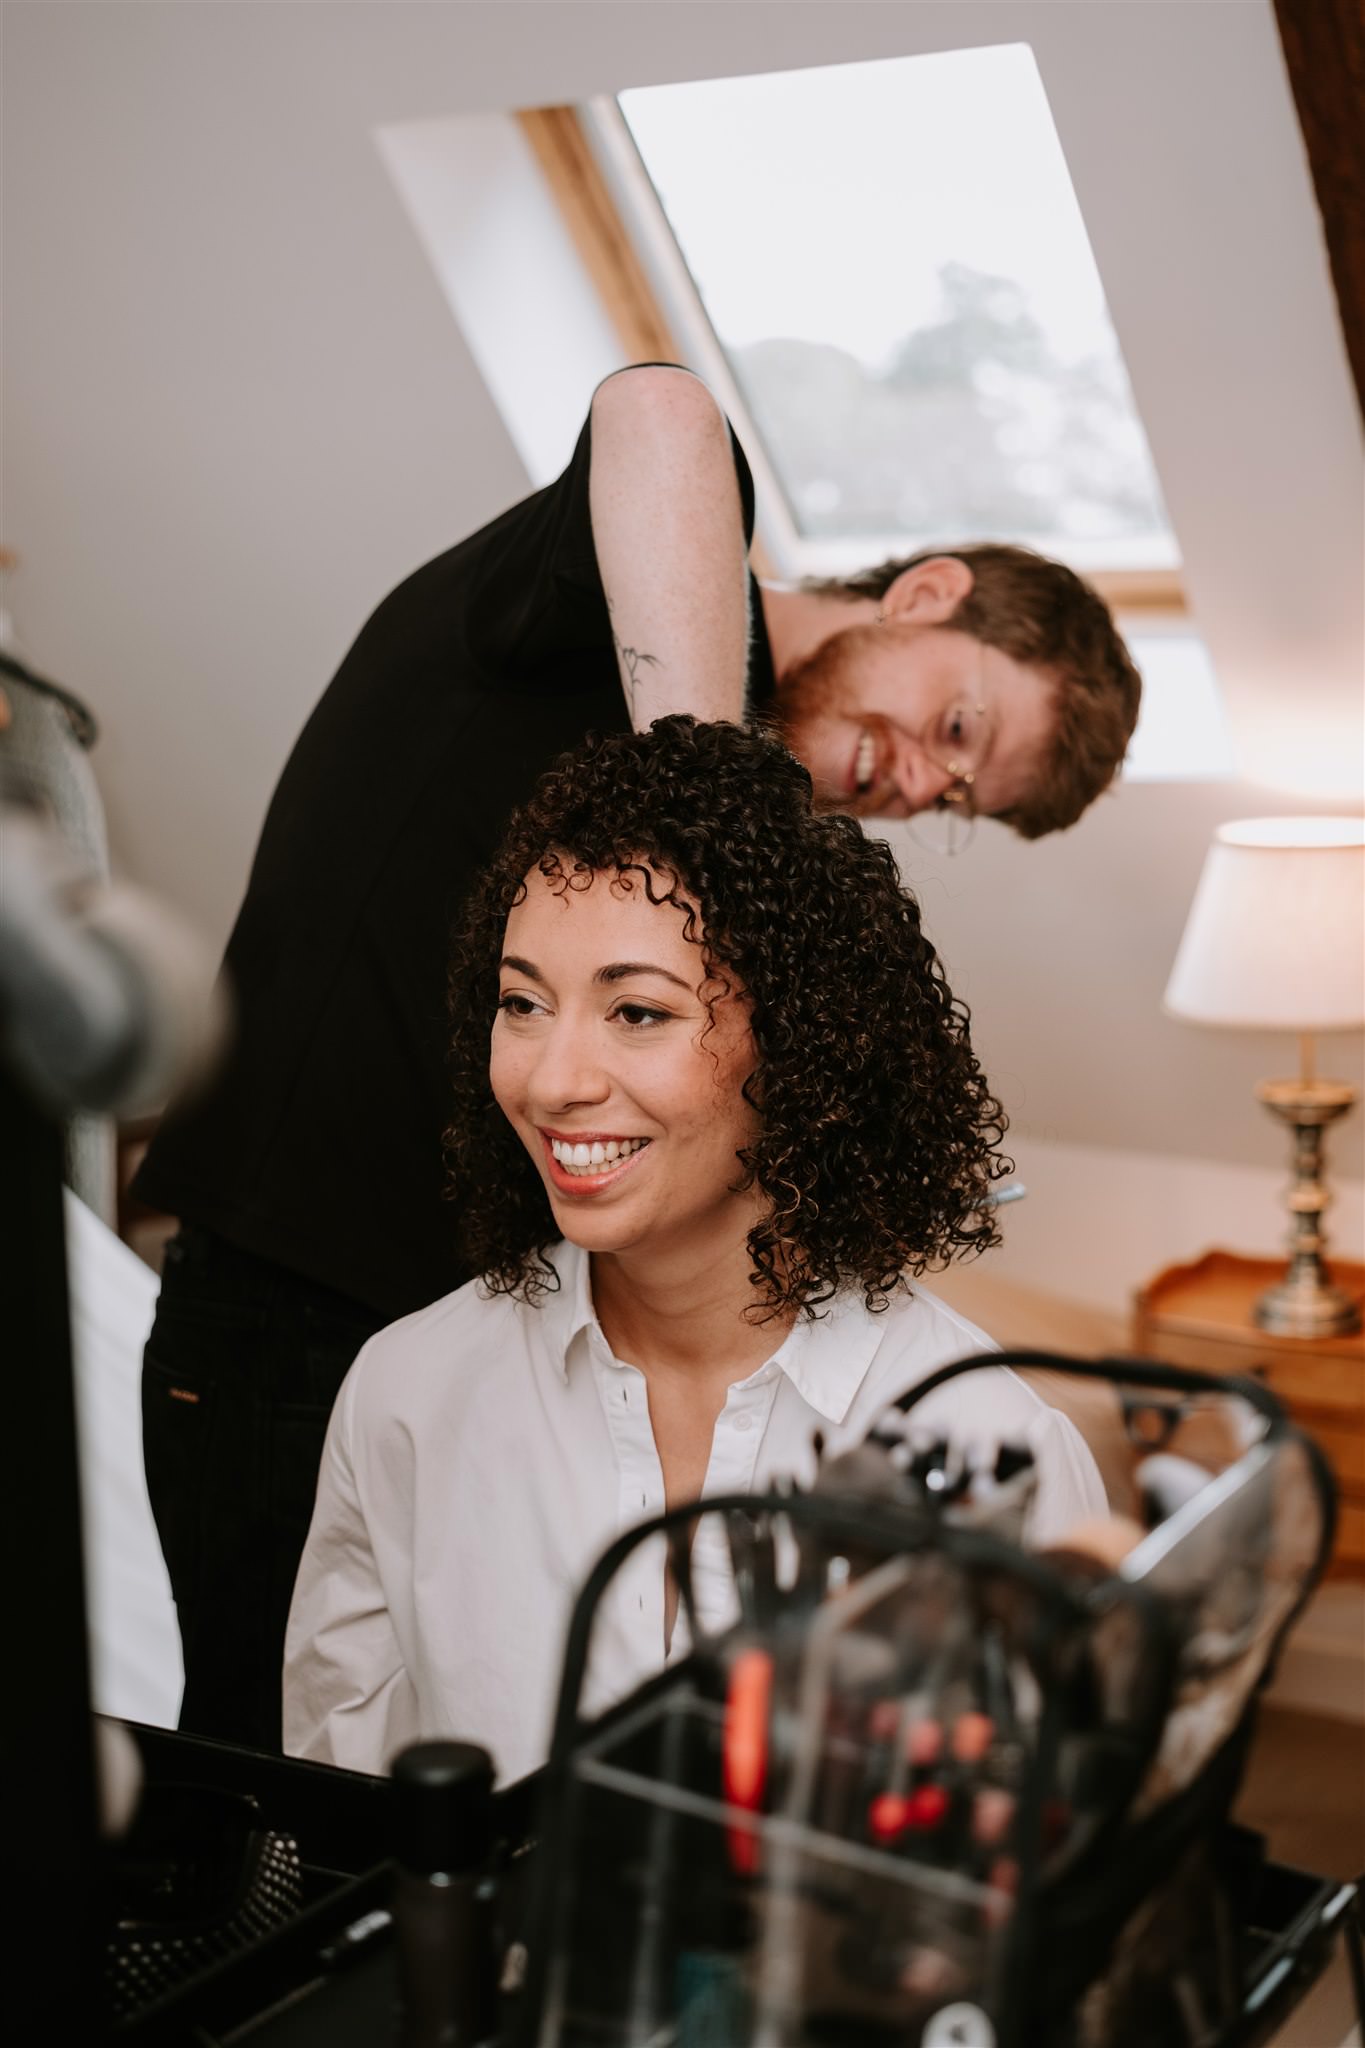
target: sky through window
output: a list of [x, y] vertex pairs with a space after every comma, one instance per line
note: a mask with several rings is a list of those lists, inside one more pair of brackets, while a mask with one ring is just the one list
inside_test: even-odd
[[1172, 568], [1179, 560], [1083, 223], [1031, 50], [1020, 44], [899, 60], [632, 90], [618, 102], [803, 539], [902, 548], [921, 539], [1007, 538], [1059, 552], [1086, 568]]

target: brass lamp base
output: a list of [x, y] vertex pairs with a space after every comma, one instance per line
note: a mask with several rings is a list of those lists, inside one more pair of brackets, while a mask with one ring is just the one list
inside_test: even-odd
[[1295, 1178], [1287, 1200], [1293, 1223], [1289, 1240], [1290, 1262], [1285, 1277], [1259, 1297], [1252, 1310], [1254, 1323], [1273, 1334], [1311, 1338], [1351, 1334], [1361, 1327], [1361, 1304], [1331, 1282], [1323, 1257], [1326, 1241], [1321, 1218], [1330, 1198], [1323, 1181], [1323, 1134], [1325, 1127], [1346, 1113], [1356, 1100], [1356, 1090], [1347, 1084], [1304, 1077], [1293, 1081], [1270, 1081], [1258, 1084], [1256, 1095], [1274, 1114], [1293, 1129], [1295, 1141]]

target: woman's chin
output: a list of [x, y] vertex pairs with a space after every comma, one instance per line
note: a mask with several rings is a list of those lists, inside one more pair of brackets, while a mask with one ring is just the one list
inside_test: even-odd
[[608, 1254], [632, 1249], [640, 1239], [638, 1227], [633, 1228], [622, 1218], [594, 1212], [582, 1206], [552, 1199], [551, 1205], [556, 1224], [563, 1239], [590, 1254]]

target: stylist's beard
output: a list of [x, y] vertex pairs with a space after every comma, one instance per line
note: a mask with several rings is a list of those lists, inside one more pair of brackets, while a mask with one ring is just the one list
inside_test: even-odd
[[855, 681], [860, 648], [865, 636], [875, 634], [875, 628], [849, 627], [825, 640], [806, 660], [786, 671], [763, 718], [812, 774], [815, 809], [823, 812], [858, 811], [860, 807], [848, 787], [858, 733], [864, 718]]

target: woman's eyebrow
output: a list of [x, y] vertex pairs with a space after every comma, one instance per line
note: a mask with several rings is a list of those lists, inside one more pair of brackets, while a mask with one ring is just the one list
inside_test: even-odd
[[624, 979], [644, 975], [652, 975], [670, 981], [690, 994], [695, 993], [689, 983], [655, 963], [628, 961], [609, 964], [597, 970], [593, 978], [600, 983], [611, 984]]
[[[608, 964], [595, 972], [593, 979], [602, 984], [611, 985], [621, 980], [641, 975], [652, 975], [670, 981], [690, 994], [695, 993], [689, 983], [655, 963], [627, 961]], [[499, 968], [544, 985], [546, 979], [534, 964], [518, 956], [505, 955], [500, 959]]]

